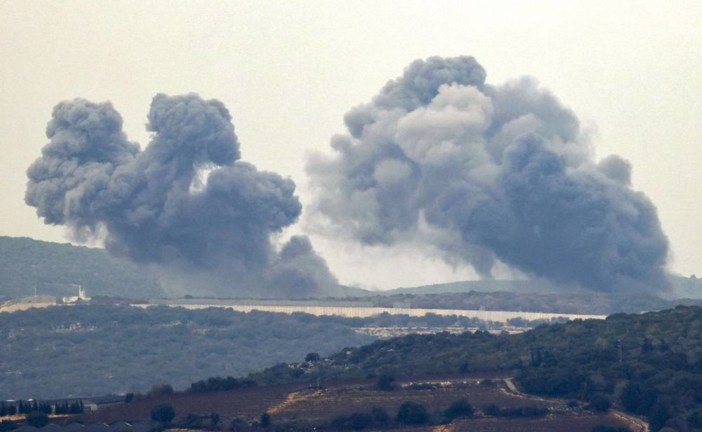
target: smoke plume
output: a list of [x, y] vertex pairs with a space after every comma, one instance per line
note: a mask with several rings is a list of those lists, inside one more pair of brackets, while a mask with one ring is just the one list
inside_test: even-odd
[[531, 78], [518, 79], [499, 86], [485, 84], [486, 72], [472, 57], [434, 58], [412, 62], [400, 78], [388, 82], [371, 102], [352, 109], [344, 118], [349, 133], [332, 138], [333, 157], [315, 153], [308, 161], [307, 169], [316, 198], [311, 207], [317, 226], [336, 235], [344, 234], [367, 245], [390, 245], [400, 242], [415, 242], [437, 248], [448, 262], [466, 262], [484, 277], [490, 277], [496, 263], [501, 262], [524, 273], [564, 285], [599, 291], [632, 292], [636, 290], [654, 291], [666, 287], [664, 267], [668, 248], [667, 238], [662, 232], [655, 207], [646, 196], [630, 187], [630, 163], [615, 155], [595, 163], [588, 141], [574, 114]]
[[147, 128], [152, 134], [151, 141], [142, 152], [138, 145], [127, 140], [120, 115], [109, 103], [98, 104], [78, 99], [57, 104], [47, 128], [49, 142], [27, 172], [29, 179], [25, 200], [47, 224], [66, 225], [78, 241], [104, 236], [106, 249], [114, 254], [127, 257], [138, 263], [155, 265], [171, 283], [179, 281], [184, 292], [205, 292], [228, 295], [275, 296], [283, 294], [296, 297], [318, 294], [337, 284], [325, 263], [314, 251], [306, 238], [293, 237], [279, 254], [271, 244], [271, 235], [294, 223], [301, 212], [301, 205], [294, 193], [294, 183], [273, 173], [259, 171], [252, 165], [240, 160], [239, 145], [229, 113], [221, 101], [206, 101], [193, 94], [174, 97], [159, 94], [153, 98]]

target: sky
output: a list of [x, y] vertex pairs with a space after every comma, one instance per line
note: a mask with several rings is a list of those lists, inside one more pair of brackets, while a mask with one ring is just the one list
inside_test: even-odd
[[[312, 152], [332, 153], [329, 144], [333, 135], [345, 132], [344, 113], [370, 100], [388, 80], [397, 78], [412, 61], [437, 56], [473, 55], [487, 71], [487, 83], [497, 85], [524, 76], [533, 76], [575, 114], [590, 132], [596, 160], [615, 153], [631, 162], [633, 188], [643, 192], [656, 204], [663, 229], [670, 241], [669, 271], [687, 276], [702, 273], [702, 220], [699, 216], [702, 179], [702, 102], [702, 3], [695, 1], [529, 1], [324, 1], [221, 1], [0, 1], [0, 198], [0, 234], [61, 242], [69, 241], [63, 227], [46, 226], [24, 202], [27, 179], [26, 171], [48, 141], [44, 131], [57, 102], [81, 97], [96, 102], [110, 101], [123, 118], [128, 138], [144, 146], [150, 139], [144, 125], [152, 98], [158, 93], [178, 95], [194, 92], [207, 99], [218, 99], [230, 110], [244, 161], [294, 180], [304, 210], [299, 222], [279, 235], [281, 241], [293, 234], [308, 233], [315, 248], [342, 283], [376, 290], [477, 278], [477, 274], [464, 264], [448, 265], [431, 253], [407, 245], [388, 248], [362, 246], [315, 232], [304, 205], [312, 200], [304, 164]], [[507, 269], [500, 276], [513, 276]]]

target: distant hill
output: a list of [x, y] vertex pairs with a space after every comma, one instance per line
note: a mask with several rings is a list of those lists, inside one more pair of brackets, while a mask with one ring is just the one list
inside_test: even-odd
[[[168, 287], [162, 286], [156, 273], [127, 261], [112, 257], [103, 249], [92, 248], [34, 240], [29, 238], [17, 238], [0, 236], [0, 298], [15, 298], [32, 296], [36, 293], [40, 295], [61, 296], [77, 295], [77, 285], [82, 285], [91, 297], [101, 296], [120, 297], [135, 299], [161, 298], [169, 296]], [[328, 295], [337, 298], [366, 296], [372, 293], [363, 289], [339, 285], [336, 289], [329, 290]], [[197, 295], [197, 287], [192, 287], [192, 294]]]
[[[556, 294], [566, 291], [545, 280], [496, 280], [479, 280], [465, 281], [400, 288], [379, 292], [377, 294], [386, 295], [411, 294], [417, 295], [478, 292], [483, 293], [510, 292], [528, 294]], [[669, 275], [671, 290], [661, 296], [667, 300], [680, 299], [702, 299], [702, 280], [693, 275], [689, 278], [677, 275]], [[568, 293], [590, 294], [593, 292], [574, 289], [567, 289]]]
[[0, 237], [0, 297], [24, 297], [34, 295], [35, 291], [41, 295], [63, 296], [76, 295], [77, 289], [75, 285], [82, 285], [90, 297], [103, 296], [138, 298], [162, 297], [164, 293], [160, 286], [156, 275], [129, 262], [112, 258], [103, 250], [34, 240], [27, 238]]
[[475, 280], [436, 284], [413, 287], [403, 287], [381, 292], [385, 295], [406, 294], [429, 294], [452, 293], [464, 293], [473, 291], [478, 292], [513, 292], [536, 293], [546, 294], [558, 292], [558, 288], [546, 281], [540, 280], [496, 280]]

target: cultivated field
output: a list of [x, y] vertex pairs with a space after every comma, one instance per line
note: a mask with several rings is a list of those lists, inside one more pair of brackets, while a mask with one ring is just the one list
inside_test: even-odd
[[[422, 403], [435, 418], [456, 400], [466, 397], [476, 410], [476, 418], [457, 420], [448, 425], [413, 427], [394, 427], [392, 430], [452, 432], [466, 431], [479, 432], [549, 432], [553, 431], [588, 432], [596, 425], [627, 426], [634, 432], [642, 430], [635, 420], [617, 413], [597, 414], [588, 411], [568, 409], [564, 401], [529, 397], [511, 391], [502, 379], [491, 377], [448, 378], [401, 382], [391, 391], [378, 390], [373, 380], [352, 382], [322, 383], [321, 388], [308, 388], [299, 385], [273, 386], [222, 392], [191, 394], [175, 394], [112, 407], [84, 416], [84, 422], [103, 422], [110, 423], [121, 420], [134, 421], [148, 419], [151, 407], [160, 403], [171, 403], [177, 414], [176, 420], [183, 420], [188, 414], [207, 415], [218, 413], [221, 417], [221, 426], [225, 429], [235, 418], [254, 424], [264, 412], [270, 413], [272, 424], [295, 424], [298, 428], [308, 426], [323, 430], [323, 425], [329, 425], [334, 418], [355, 413], [369, 413], [373, 407], [382, 408], [393, 417], [402, 403], [408, 401]], [[528, 407], [545, 407], [550, 413], [543, 418], [501, 418], [484, 415], [482, 409], [492, 404], [505, 408]]]

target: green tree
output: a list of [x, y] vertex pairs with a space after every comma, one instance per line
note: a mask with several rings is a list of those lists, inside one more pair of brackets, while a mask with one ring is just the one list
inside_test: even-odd
[[380, 390], [386, 391], [390, 391], [394, 389], [394, 383], [395, 379], [392, 375], [383, 374], [377, 377], [376, 387]]
[[261, 426], [266, 427], [270, 426], [271, 422], [271, 417], [269, 413], [265, 412], [261, 415], [260, 420]]
[[445, 411], [444, 414], [447, 418], [452, 420], [459, 417], [472, 417], [474, 413], [473, 407], [468, 401], [467, 399], [463, 398], [453, 402]]
[[315, 352], [311, 352], [306, 355], [305, 360], [307, 362], [316, 362], [320, 360], [321, 360], [321, 355]]
[[159, 422], [163, 424], [168, 424], [174, 419], [175, 415], [175, 411], [172, 405], [168, 404], [159, 404], [154, 406], [151, 410], [151, 419], [154, 421]]
[[606, 396], [602, 394], [595, 394], [589, 401], [589, 407], [597, 412], [608, 412], [611, 406], [611, 400]]
[[418, 425], [425, 424], [428, 420], [429, 417], [426, 408], [421, 404], [410, 401], [405, 401], [399, 408], [396, 417], [396, 421], [399, 423], [411, 425]]
[[26, 420], [28, 425], [38, 428], [44, 427], [49, 423], [49, 419], [48, 415], [44, 412], [38, 411], [33, 411], [27, 414]]

